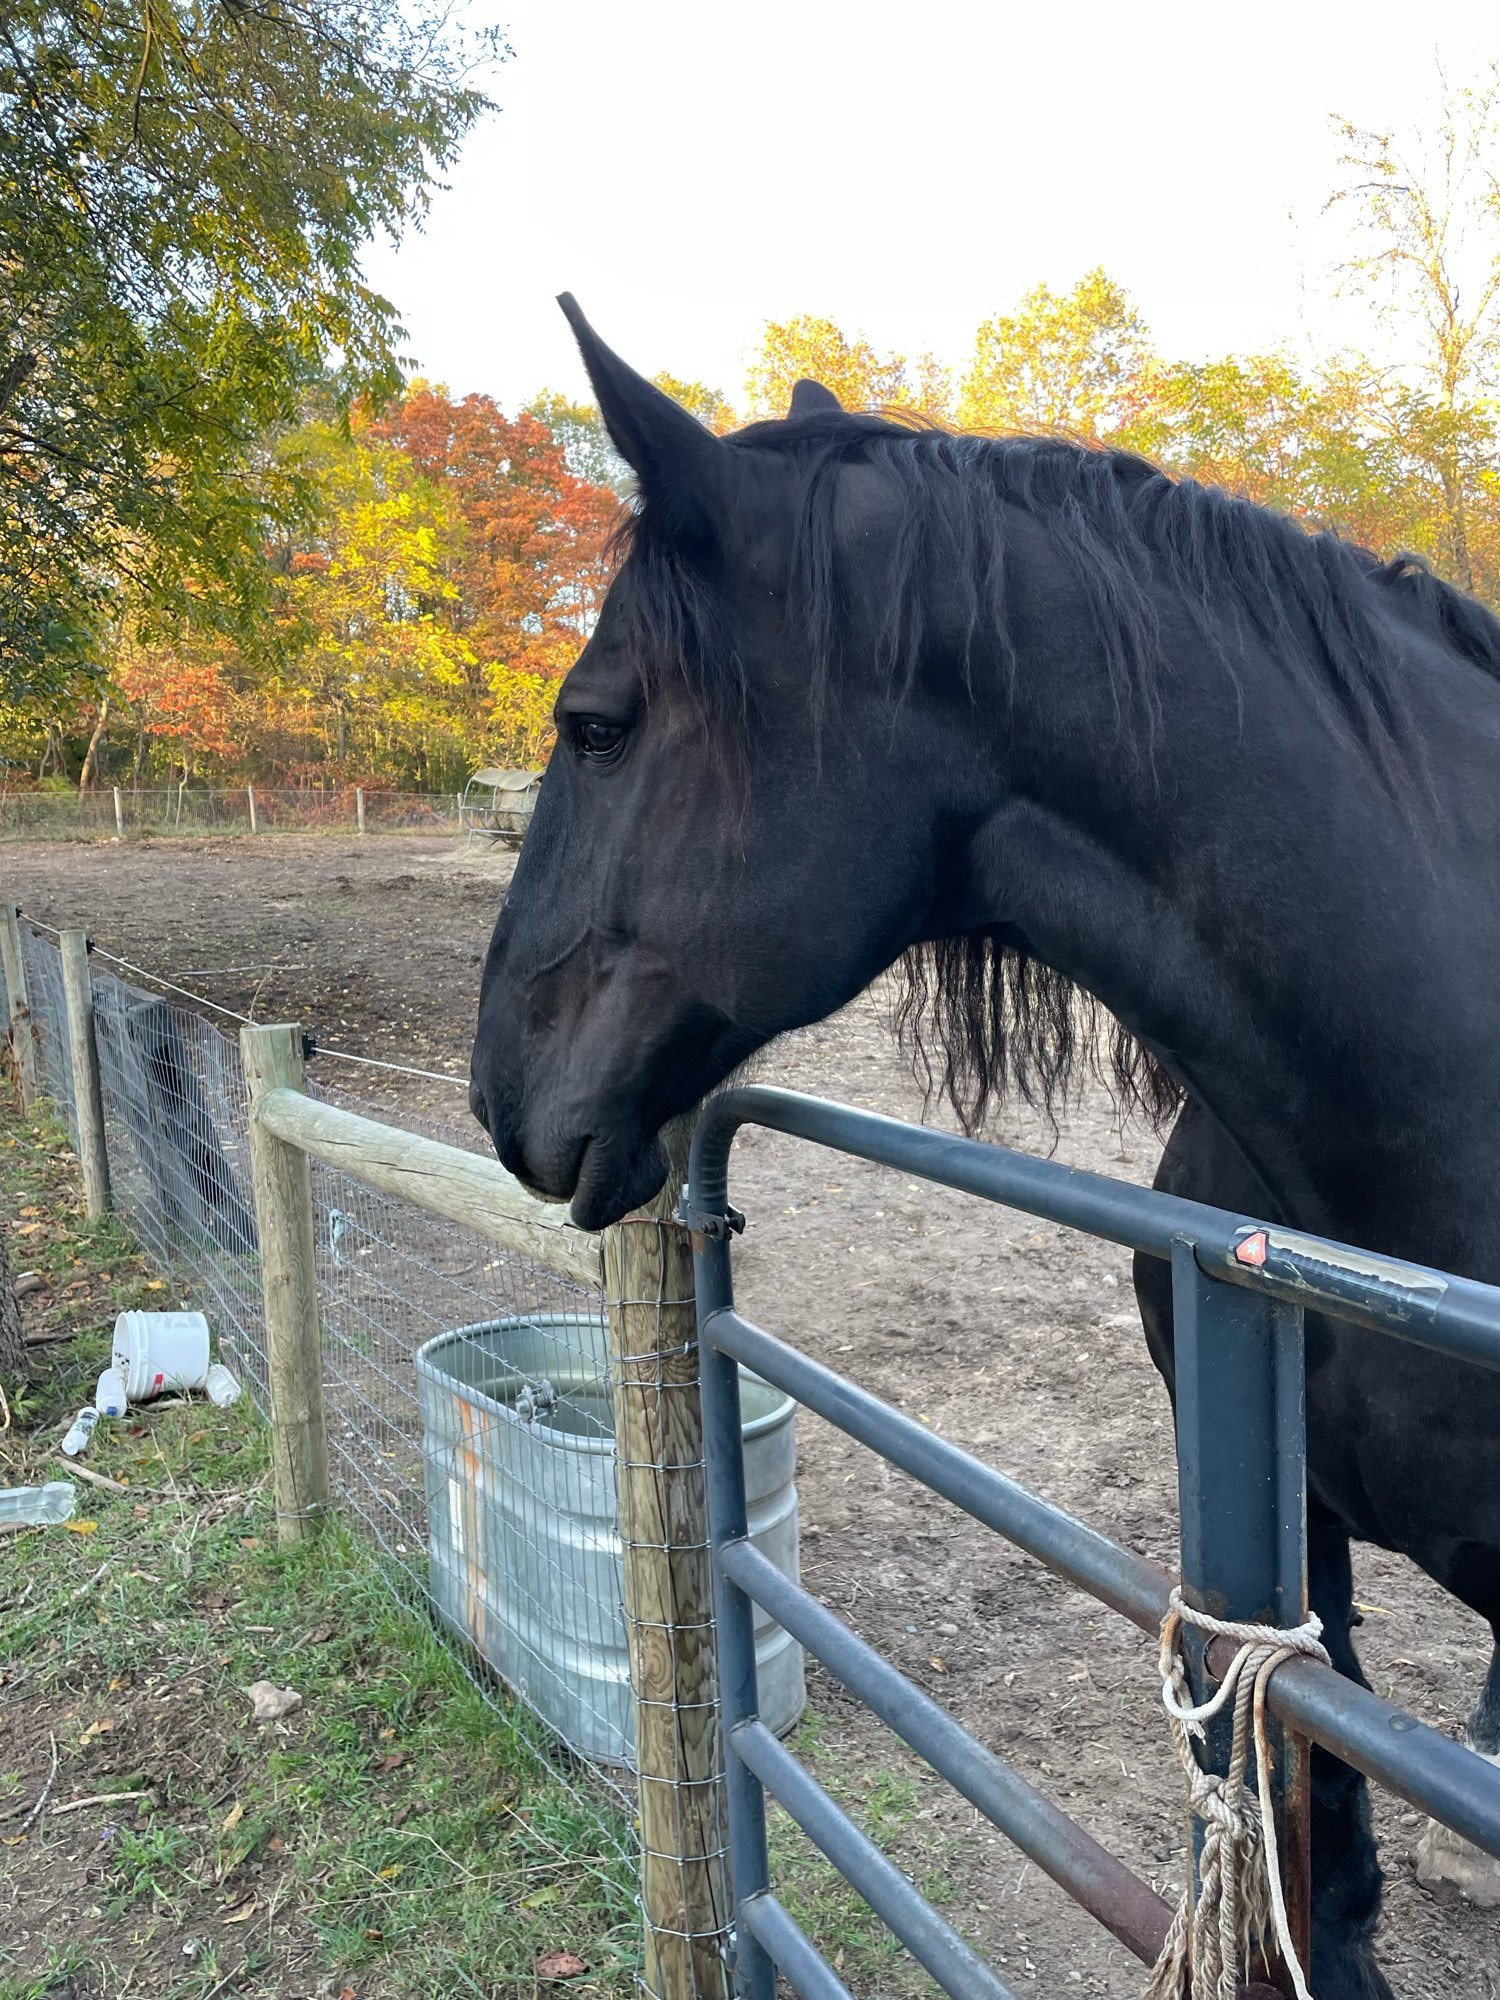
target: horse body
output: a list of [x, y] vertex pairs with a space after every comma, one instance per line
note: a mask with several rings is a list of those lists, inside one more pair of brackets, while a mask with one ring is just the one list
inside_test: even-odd
[[[1500, 626], [1408, 565], [1387, 569], [1250, 507], [1168, 481], [1137, 460], [1047, 443], [978, 444], [845, 415], [814, 390], [788, 422], [714, 441], [575, 322], [606, 421], [640, 478], [645, 505], [599, 626], [558, 699], [559, 740], [485, 969], [472, 1098], [509, 1167], [595, 1226], [649, 1197], [665, 1174], [659, 1132], [773, 1036], [831, 1013], [904, 955], [917, 1045], [937, 1043], [954, 1102], [976, 1118], [998, 1088], [1066, 1089], [1078, 1042], [1074, 991], [1101, 1001], [1139, 1046], [1115, 1049], [1121, 1081], [1189, 1098], [1159, 1177], [1178, 1191], [1382, 1251], [1500, 1282], [1500, 1065], [1494, 1049], [1500, 974]], [[1309, 1317], [1308, 1406], [1312, 1591], [1338, 1665], [1354, 1674], [1348, 1536], [1403, 1551], [1493, 1624], [1500, 1624], [1500, 1377]], [[1326, 1758], [1314, 1770], [1315, 1978], [1319, 2000], [1379, 2000], [1388, 1990], [1370, 1952], [1379, 1891], [1363, 1781]], [[1137, 1283], [1154, 1359], [1172, 1385], [1170, 1293], [1152, 1266]]]

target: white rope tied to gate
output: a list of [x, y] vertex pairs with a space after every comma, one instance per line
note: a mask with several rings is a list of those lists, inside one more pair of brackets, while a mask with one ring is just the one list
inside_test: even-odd
[[[1163, 1700], [1188, 1785], [1190, 1812], [1204, 1827], [1196, 1900], [1192, 1894], [1193, 1856], [1189, 1851], [1185, 1889], [1142, 2000], [1231, 2000], [1248, 1978], [1252, 1944], [1273, 1938], [1298, 2000], [1311, 2000], [1286, 1914], [1271, 1792], [1271, 1755], [1266, 1719], [1266, 1695], [1272, 1675], [1289, 1659], [1306, 1656], [1330, 1665], [1316, 1615], [1294, 1629], [1217, 1619], [1187, 1604], [1174, 1587], [1162, 1625], [1159, 1661]], [[1184, 1626], [1235, 1642], [1239, 1648], [1218, 1690], [1203, 1704], [1191, 1703], [1180, 1637]], [[1193, 1753], [1193, 1739], [1232, 1699], [1233, 1726], [1229, 1769], [1224, 1776], [1203, 1771]], [[1255, 1752], [1258, 1802], [1247, 1791], [1245, 1781], [1252, 1746]]]

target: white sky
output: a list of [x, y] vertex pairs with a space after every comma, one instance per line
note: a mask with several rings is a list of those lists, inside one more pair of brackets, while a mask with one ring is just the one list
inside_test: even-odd
[[1328, 303], [1341, 233], [1320, 214], [1337, 158], [1330, 111], [1370, 126], [1404, 125], [1429, 109], [1440, 58], [1452, 82], [1471, 80], [1500, 49], [1500, 18], [1490, 0], [1363, 0], [1356, 7], [1323, 0], [1136, 0], [1136, 5], [937, 0], [831, 5], [815, 0], [515, 0], [503, 13], [515, 53], [489, 86], [502, 109], [473, 134], [422, 235], [371, 252], [369, 274], [401, 310], [420, 371], [457, 392], [488, 390], [512, 410], [545, 385], [581, 396], [585, 381], [553, 294], [571, 288], [603, 336], [639, 368], [707, 382], [740, 403], [746, 364], [766, 319], [821, 312], [878, 345], [963, 363], [977, 325], [1041, 279], [1061, 289], [1098, 262], [1130, 290], [1164, 354], [1183, 357], [1364, 337], [1359, 308]]

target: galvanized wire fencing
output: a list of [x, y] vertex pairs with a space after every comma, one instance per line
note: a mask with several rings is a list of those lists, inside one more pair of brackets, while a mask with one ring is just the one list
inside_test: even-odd
[[[310, 1147], [314, 1273], [329, 1464], [335, 1495], [377, 1541], [396, 1589], [449, 1635], [513, 1736], [548, 1763], [572, 1792], [586, 1837], [568, 1858], [616, 1886], [622, 1924], [637, 1930], [632, 1898], [646, 1899], [645, 1985], [663, 1997], [715, 1989], [724, 1918], [718, 1748], [706, 1599], [689, 1574], [707, 1575], [701, 1513], [669, 1506], [636, 1531], [647, 1489], [670, 1495], [701, 1474], [691, 1425], [667, 1427], [682, 1447], [674, 1463], [615, 1451], [621, 1384], [611, 1363], [610, 1305], [577, 1262], [572, 1277], [496, 1242], [476, 1210], [474, 1228], [372, 1183], [364, 1155], [348, 1152], [352, 1172]], [[218, 1353], [269, 1412], [272, 1369], [251, 1158], [251, 1109], [241, 1048], [199, 1015], [93, 965], [90, 982], [112, 1196], [158, 1269], [208, 1314]], [[78, 1130], [62, 960], [57, 943], [22, 925], [23, 1029], [35, 1053], [38, 1088]], [[629, 1389], [637, 1408], [681, 1405], [684, 1391], [664, 1382], [682, 1369], [681, 1306], [658, 1287], [631, 1300], [639, 1321]], [[651, 1660], [678, 1653], [683, 1639], [709, 1666], [683, 1715], [672, 1671], [651, 1681]], [[365, 1109], [343, 1088], [309, 1082], [307, 1098], [345, 1117]], [[653, 1563], [666, 1582], [645, 1605], [640, 1580]], [[421, 1146], [422, 1134], [382, 1128], [392, 1143]], [[627, 1482], [627, 1540], [621, 1540], [620, 1480]], [[648, 1760], [646, 1786], [637, 1786], [639, 1736]], [[671, 1963], [675, 1950], [698, 1983], [687, 1985]], [[494, 1161], [473, 1159], [473, 1172], [496, 1174]], [[469, 1133], [438, 1128], [446, 1147]]]

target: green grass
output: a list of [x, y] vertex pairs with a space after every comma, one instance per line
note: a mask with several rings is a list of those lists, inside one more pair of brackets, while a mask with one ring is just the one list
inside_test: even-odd
[[[782, 1810], [774, 1807], [768, 1820], [772, 1885], [781, 1901], [854, 1993], [878, 1994], [882, 2000], [914, 2000], [940, 1991], [891, 1933]], [[922, 1894], [939, 1909], [951, 1904], [956, 1894], [951, 1877], [942, 1871], [942, 1842], [920, 1817], [925, 1798], [920, 1785], [903, 1769], [849, 1766], [828, 1741], [821, 1716], [810, 1710], [788, 1745], [823, 1786], [874, 1843], [911, 1874]], [[892, 1757], [903, 1754], [893, 1743]]]
[[[313, 1544], [278, 1548], [269, 1493], [267, 1436], [247, 1396], [225, 1411], [195, 1400], [99, 1427], [86, 1464], [127, 1487], [122, 1496], [84, 1487], [70, 1525], [0, 1536], [0, 1841], [21, 1916], [0, 1942], [0, 2000], [139, 1991], [186, 2000], [281, 1989], [293, 1964], [305, 1986], [421, 2000], [535, 1990], [538, 1955], [566, 1948], [590, 1965], [570, 1990], [604, 1995], [631, 1990], [639, 1961], [631, 1829], [605, 1794], [547, 1761], [545, 1733], [520, 1709], [474, 1683], [419, 1609], [401, 1601], [372, 1544], [333, 1521]], [[115, 1309], [166, 1300], [118, 1222], [86, 1227], [63, 1133], [13, 1119], [0, 1128], [0, 1214], [41, 1224], [12, 1245], [15, 1266], [46, 1272], [51, 1283], [43, 1317], [72, 1337], [36, 1351], [36, 1380], [5, 1384], [18, 1420], [0, 1444], [7, 1484], [61, 1477], [55, 1441], [104, 1360]], [[255, 1723], [245, 1690], [259, 1678], [297, 1689], [303, 1705], [282, 1724]], [[137, 1790], [146, 1798], [54, 1818], [54, 1806], [85, 1795]], [[47, 1774], [50, 1736], [56, 1738], [59, 1769], [47, 1812], [17, 1836]], [[86, 1875], [69, 1858], [82, 1846], [93, 1865]]]

